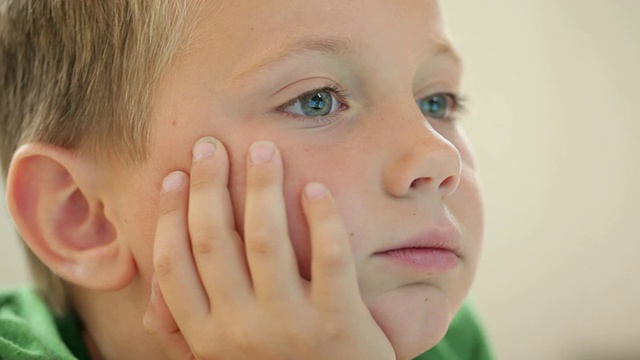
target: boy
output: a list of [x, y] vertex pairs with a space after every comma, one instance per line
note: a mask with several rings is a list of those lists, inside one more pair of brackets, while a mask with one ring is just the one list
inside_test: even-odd
[[335, 359], [488, 358], [486, 344], [468, 308], [462, 305], [474, 275], [481, 246], [482, 206], [467, 138], [456, 122], [461, 63], [444, 35], [437, 3], [429, 0], [374, 2], [327, 0], [321, 2], [212, 0], [208, 1], [5, 1], [0, 4], [2, 75], [2, 151], [8, 206], [19, 232], [32, 253], [31, 261], [46, 308], [29, 290], [3, 294], [0, 353], [3, 358], [210, 359]]

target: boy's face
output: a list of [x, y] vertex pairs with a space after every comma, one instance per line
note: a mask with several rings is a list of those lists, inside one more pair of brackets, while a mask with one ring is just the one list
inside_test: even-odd
[[[240, 2], [218, 0], [204, 17], [187, 48], [161, 84], [155, 107], [149, 161], [131, 173], [119, 172], [112, 191], [117, 204], [113, 209], [130, 242], [144, 283], [148, 284], [152, 268], [151, 262], [159, 189], [164, 175], [174, 170], [190, 171], [192, 144], [202, 136], [211, 135], [224, 142], [230, 157], [230, 187], [238, 229], [242, 233], [245, 181], [245, 158], [249, 145], [256, 140], [271, 140], [280, 149], [284, 163], [284, 182], [290, 232], [302, 276], [310, 276], [310, 242], [300, 203], [301, 188], [310, 181], [324, 182], [336, 199], [349, 232], [363, 300], [396, 348], [419, 349], [438, 342], [468, 291], [474, 276], [481, 244], [482, 208], [474, 166], [467, 138], [455, 120], [438, 119], [437, 107], [453, 100], [446, 96], [438, 98], [445, 103], [428, 102], [432, 95], [458, 92], [461, 71], [459, 59], [452, 53], [444, 35], [437, 2], [426, 0], [394, 0], [374, 2], [333, 0]], [[394, 262], [380, 252], [403, 246], [413, 238], [427, 238], [436, 230], [445, 230], [447, 238], [460, 241], [454, 269], [431, 271], [418, 250], [399, 254]], [[298, 96], [319, 88], [321, 95]]]

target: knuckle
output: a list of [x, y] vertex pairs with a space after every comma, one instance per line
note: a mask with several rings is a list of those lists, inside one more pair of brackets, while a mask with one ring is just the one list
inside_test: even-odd
[[336, 272], [348, 266], [350, 259], [348, 251], [344, 247], [339, 244], [333, 243], [325, 243], [320, 250], [317, 259], [320, 265], [328, 269], [336, 270]]
[[247, 174], [247, 189], [255, 192], [265, 191], [270, 188], [278, 184], [278, 177], [274, 170], [269, 166], [261, 166], [256, 168], [254, 166]]
[[215, 178], [211, 176], [205, 176], [204, 174], [200, 174], [200, 176], [192, 176], [190, 184], [191, 190], [194, 192], [199, 192], [214, 187], [216, 182]]
[[272, 253], [275, 249], [274, 243], [271, 237], [265, 233], [262, 233], [258, 235], [253, 235], [247, 243], [249, 250], [254, 253], [261, 254], [267, 254]]
[[157, 253], [154, 257], [153, 262], [155, 273], [158, 278], [163, 278], [170, 274], [175, 266], [176, 262], [174, 255], [167, 252], [162, 251]]
[[216, 237], [210, 234], [206, 235], [203, 234], [201, 235], [192, 236], [191, 241], [192, 246], [192, 250], [194, 254], [205, 255], [212, 253], [216, 250]]
[[159, 214], [160, 218], [169, 217], [177, 213], [180, 213], [182, 209], [180, 205], [181, 203], [175, 194], [165, 194], [162, 199], [159, 205]]
[[224, 236], [218, 232], [220, 231], [212, 223], [204, 224], [190, 220], [189, 229], [189, 235], [191, 240], [192, 250], [196, 253], [205, 254], [213, 252], [218, 247], [217, 245]]
[[312, 212], [312, 213], [309, 219], [312, 227], [333, 238], [339, 237], [341, 238], [345, 237], [346, 231], [341, 216], [336, 212], [331, 209], [323, 208]]

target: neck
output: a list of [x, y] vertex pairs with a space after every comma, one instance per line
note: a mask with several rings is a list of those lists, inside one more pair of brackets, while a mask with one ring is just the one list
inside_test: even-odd
[[93, 360], [123, 359], [161, 359], [165, 358], [155, 337], [146, 333], [142, 326], [142, 318], [146, 308], [149, 295], [148, 286], [144, 286], [137, 277], [128, 287], [119, 290], [108, 292], [101, 292], [75, 287], [72, 292], [72, 298], [78, 316], [84, 325], [83, 340]]
[[83, 330], [82, 337], [83, 341], [92, 360], [104, 360], [104, 358], [100, 352], [95, 342], [89, 333], [85, 330]]

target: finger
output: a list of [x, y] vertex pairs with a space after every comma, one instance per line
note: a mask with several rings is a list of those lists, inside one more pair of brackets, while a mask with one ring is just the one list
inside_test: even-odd
[[288, 233], [286, 214], [283, 192], [283, 169], [280, 154], [272, 143], [265, 141], [258, 141], [251, 146], [247, 163], [247, 182], [244, 230], [246, 254], [256, 296], [263, 299], [290, 299], [301, 294], [300, 280], [295, 256]]
[[186, 185], [188, 178], [186, 174], [178, 170], [168, 175], [163, 182], [163, 190], [160, 198], [159, 209], [160, 213], [155, 237], [153, 263], [157, 279], [167, 304], [177, 322], [183, 330], [188, 323], [194, 320], [202, 319], [208, 312], [208, 302], [196, 269], [191, 252], [187, 227], [188, 189]]
[[178, 326], [169, 309], [167, 306], [158, 284], [155, 274], [152, 279], [151, 288], [151, 294], [148, 306], [143, 319], [144, 328], [148, 333], [165, 332], [174, 332], [179, 330]]
[[333, 309], [344, 308], [346, 304], [346, 300], [359, 295], [356, 271], [351, 252], [349, 238], [338, 209], [331, 195], [324, 185], [317, 183], [309, 183], [304, 187], [302, 203], [311, 238], [312, 261], [311, 268], [311, 298], [318, 303]]
[[223, 144], [210, 136], [200, 140], [194, 145], [189, 206], [189, 229], [193, 253], [199, 274], [213, 307], [226, 302], [234, 304], [247, 298], [251, 291], [251, 285], [244, 254], [244, 246], [235, 228], [232, 205], [228, 188], [229, 165], [227, 152]]
[[144, 315], [143, 324], [145, 331], [156, 336], [159, 340], [164, 353], [170, 359], [195, 359], [186, 341], [172, 315], [165, 301], [156, 279], [154, 275], [152, 282], [151, 298], [147, 310]]

